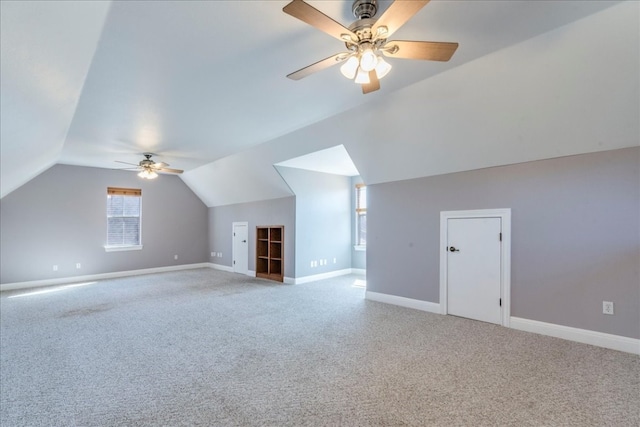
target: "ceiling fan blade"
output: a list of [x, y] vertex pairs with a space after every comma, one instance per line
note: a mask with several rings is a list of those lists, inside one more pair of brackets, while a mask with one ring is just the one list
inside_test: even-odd
[[155, 169], [160, 169], [169, 166], [169, 164], [162, 162], [157, 162], [150, 166]]
[[397, 0], [392, 3], [378, 20], [372, 29], [372, 34], [379, 34], [377, 30], [381, 27], [386, 27], [387, 29], [386, 34], [380, 34], [380, 38], [388, 38], [403, 25], [423, 7], [430, 1], [428, 0]]
[[299, 80], [312, 74], [334, 65], [342, 62], [352, 55], [348, 53], [339, 53], [319, 61], [313, 64], [287, 75], [287, 77], [293, 80]]
[[354, 33], [342, 25], [310, 5], [301, 0], [294, 0], [283, 8], [284, 12], [344, 42], [349, 41], [357, 41], [358, 39]]
[[390, 41], [381, 49], [382, 53], [386, 56], [394, 58], [414, 59], [438, 61], [446, 62], [450, 59], [458, 47], [458, 43], [446, 42], [409, 41], [408, 41]]
[[183, 170], [168, 168], [160, 168], [156, 170], [159, 172], [164, 172], [169, 173], [180, 174], [184, 172]]
[[374, 69], [368, 73], [370, 74], [369, 75], [370, 83], [366, 84], [362, 84], [362, 88], [363, 94], [366, 94], [380, 89], [380, 83], [376, 73]]
[[129, 162], [118, 161], [116, 160], [115, 162], [129, 165], [133, 166], [137, 166], [135, 167], [139, 166], [138, 164], [128, 163]]

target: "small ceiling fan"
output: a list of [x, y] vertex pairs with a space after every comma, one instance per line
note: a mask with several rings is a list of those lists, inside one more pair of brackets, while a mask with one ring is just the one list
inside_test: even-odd
[[158, 176], [158, 172], [162, 173], [177, 174], [183, 173], [183, 170], [168, 168], [169, 164], [162, 162], [157, 163], [150, 158], [154, 155], [151, 153], [142, 153], [145, 159], [140, 161], [137, 165], [128, 162], [116, 161], [116, 162], [133, 166], [135, 166], [130, 168], [123, 168], [126, 170], [139, 170], [140, 172], [138, 176], [145, 179], [153, 179]]
[[361, 85], [364, 95], [380, 88], [379, 80], [390, 71], [391, 65], [385, 61], [381, 55], [391, 58], [430, 60], [447, 62], [458, 48], [458, 43], [417, 41], [388, 41], [388, 38], [430, 1], [428, 0], [397, 0], [392, 3], [379, 19], [374, 19], [377, 9], [377, 0], [353, 0], [352, 12], [357, 19], [347, 28], [302, 0], [294, 0], [283, 8], [284, 12], [316, 28], [345, 43], [347, 52], [341, 52], [287, 75], [289, 79], [297, 80], [336, 64], [343, 63], [341, 70], [343, 75]]

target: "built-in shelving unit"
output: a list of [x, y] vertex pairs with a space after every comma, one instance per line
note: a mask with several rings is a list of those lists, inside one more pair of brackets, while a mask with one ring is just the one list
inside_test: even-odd
[[268, 279], [283, 282], [284, 274], [284, 226], [260, 226], [256, 227], [256, 277]]

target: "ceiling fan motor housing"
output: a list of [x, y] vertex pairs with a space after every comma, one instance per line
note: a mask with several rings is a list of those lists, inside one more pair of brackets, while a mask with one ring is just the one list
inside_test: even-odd
[[371, 30], [376, 21], [375, 19], [369, 18], [363, 18], [355, 21], [347, 28], [358, 36], [359, 41], [367, 40], [371, 40], [373, 36]]
[[143, 153], [143, 155], [145, 158], [145, 159], [139, 162], [139, 166], [146, 168], [150, 167], [156, 163], [150, 158], [154, 155], [151, 153]]
[[377, 11], [377, 0], [355, 0], [352, 7], [352, 11], [355, 17], [359, 19], [373, 18]]

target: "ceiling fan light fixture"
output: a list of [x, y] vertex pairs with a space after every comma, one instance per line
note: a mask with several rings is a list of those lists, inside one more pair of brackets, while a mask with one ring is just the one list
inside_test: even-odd
[[369, 73], [366, 71], [361, 68], [363, 67], [359, 67], [355, 78], [355, 83], [358, 84], [369, 84], [370, 82]]
[[147, 169], [146, 169], [137, 174], [139, 177], [145, 179], [154, 179], [158, 177], [158, 175], [155, 171]]
[[340, 68], [341, 73], [348, 79], [353, 79], [356, 75], [358, 69], [359, 63], [357, 57], [351, 56]]
[[[362, 93], [367, 94], [380, 89], [379, 79], [389, 73], [392, 66], [382, 59], [382, 55], [389, 57], [447, 62], [458, 48], [458, 43], [417, 41], [409, 40], [387, 41], [391, 36], [429, 2], [429, 0], [391, 0], [380, 18], [374, 18], [378, 9], [378, 0], [353, 0], [352, 11], [357, 20], [347, 27], [334, 20], [308, 3], [308, 0], [291, 0], [282, 10], [287, 14], [343, 42], [347, 51], [324, 59], [287, 75], [291, 80], [297, 80], [341, 62], [341, 72], [346, 77], [362, 85]], [[342, 64], [349, 59], [348, 64]], [[358, 61], [356, 66], [354, 59]]]
[[363, 50], [363, 51], [360, 57], [360, 68], [366, 72], [374, 70], [378, 61], [377, 55], [376, 55], [371, 48], [367, 48]]
[[392, 67], [392, 66], [381, 57], [379, 57], [376, 65], [375, 69], [378, 79], [381, 79], [388, 74]]

